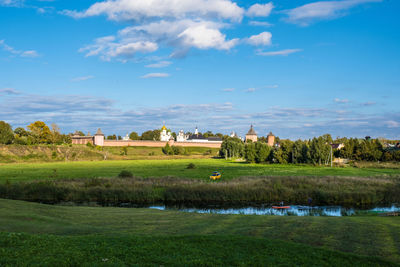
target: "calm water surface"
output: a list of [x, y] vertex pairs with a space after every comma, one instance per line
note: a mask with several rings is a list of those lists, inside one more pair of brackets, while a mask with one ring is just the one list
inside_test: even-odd
[[290, 208], [286, 209], [274, 209], [271, 207], [255, 207], [233, 208], [181, 208], [177, 207], [155, 206], [150, 206], [149, 209], [168, 210], [172, 210], [184, 212], [197, 213], [220, 214], [231, 214], [254, 215], [267, 215], [290, 216], [347, 216], [354, 215], [361, 212], [364, 213], [375, 213], [396, 212], [400, 212], [400, 205], [393, 205], [389, 207], [376, 207], [372, 209], [363, 210], [350, 208], [346, 208], [339, 206], [308, 206], [290, 205]]

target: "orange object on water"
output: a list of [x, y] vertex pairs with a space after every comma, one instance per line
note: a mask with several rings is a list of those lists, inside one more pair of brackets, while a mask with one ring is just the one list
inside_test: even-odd
[[288, 209], [291, 207], [289, 206], [272, 206], [273, 209]]

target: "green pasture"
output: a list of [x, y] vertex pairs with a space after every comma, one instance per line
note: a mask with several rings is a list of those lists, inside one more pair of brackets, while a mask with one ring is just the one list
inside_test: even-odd
[[[169, 176], [202, 179], [208, 179], [213, 171], [219, 171], [222, 175], [222, 179], [231, 179], [244, 176], [345, 176], [368, 177], [399, 177], [400, 173], [400, 169], [378, 168], [333, 167], [323, 166], [299, 165], [267, 164], [249, 164], [242, 162], [227, 161], [223, 159], [211, 159], [177, 159], [155, 160], [93, 161], [67, 162], [35, 163], [4, 164], [0, 166], [0, 181], [21, 181], [41, 179], [74, 178], [113, 177], [118, 175], [121, 170], [130, 170], [135, 176], [142, 177], [162, 177]], [[188, 169], [186, 168], [189, 163], [195, 163], [196, 169]]]
[[155, 266], [200, 265], [204, 266], [229, 265], [274, 266], [399, 266], [400, 258], [400, 220], [395, 217], [361, 216], [347, 217], [295, 217], [201, 214], [185, 213], [144, 209], [54, 206], [18, 201], [0, 199], [0, 266], [21, 266], [121, 266], [126, 265]]

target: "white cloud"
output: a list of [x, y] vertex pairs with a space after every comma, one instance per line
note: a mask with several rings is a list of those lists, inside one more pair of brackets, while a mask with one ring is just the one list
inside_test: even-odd
[[214, 48], [220, 50], [229, 50], [238, 43], [239, 39], [226, 40], [226, 36], [217, 29], [208, 28], [207, 25], [195, 25], [197, 26], [190, 27], [178, 35], [178, 38], [181, 38], [184, 45], [188, 47], [195, 47], [199, 49], [207, 49]]
[[96, 3], [83, 12], [66, 10], [62, 13], [77, 18], [81, 18], [101, 15], [105, 15], [111, 20], [129, 20], [142, 21], [146, 19], [163, 18], [174, 18], [197, 17], [211, 17], [227, 19], [239, 21], [243, 18], [244, 10], [235, 3], [228, 0], [150, 0], [109, 0]]
[[392, 120], [388, 120], [390, 121], [385, 121], [385, 125], [389, 128], [396, 128], [400, 127], [400, 122]]
[[249, 25], [254, 26], [270, 27], [274, 26], [273, 25], [273, 24], [267, 22], [261, 21], [249, 21]]
[[347, 103], [350, 101], [348, 99], [344, 99], [336, 98], [335, 97], [334, 102], [339, 103]]
[[231, 92], [235, 91], [235, 88], [225, 88], [223, 89], [222, 90], [222, 91], [227, 92]]
[[93, 75], [89, 75], [87, 76], [83, 76], [74, 78], [70, 81], [76, 82], [83, 81], [91, 79], [95, 78], [94, 77]]
[[156, 51], [158, 47], [157, 43], [149, 41], [144, 41], [128, 39], [123, 39], [120, 41], [114, 41], [117, 39], [113, 36], [107, 36], [96, 39], [94, 44], [86, 46], [80, 49], [79, 52], [86, 53], [86, 57], [91, 56], [100, 56], [102, 60], [108, 61], [114, 58], [122, 58], [123, 62], [127, 59], [132, 58], [138, 53], [150, 53]]
[[0, 96], [3, 95], [17, 95], [21, 93], [13, 88], [3, 88], [1, 89], [0, 90]]
[[286, 11], [287, 16], [289, 17], [285, 20], [291, 23], [299, 24], [305, 26], [310, 24], [315, 20], [330, 19], [338, 17], [345, 15], [347, 10], [355, 6], [362, 4], [374, 2], [380, 2], [383, 0], [344, 0], [342, 1], [320, 1], [311, 3]]
[[121, 110], [119, 104], [112, 100], [88, 95], [83, 96], [71, 95], [49, 95], [45, 96], [19, 93], [21, 94], [10, 94], [6, 97], [0, 97], [0, 117], [14, 127], [25, 126], [37, 120], [44, 121], [48, 124], [55, 122], [62, 128], [63, 132], [79, 130], [94, 132], [100, 126], [105, 133], [125, 134], [130, 131], [141, 131], [158, 128], [164, 119], [172, 129], [193, 129], [196, 124], [205, 130], [220, 131], [227, 133], [234, 130], [240, 134], [246, 133], [251, 122], [256, 125], [256, 129], [260, 134], [265, 135], [270, 131], [282, 138], [302, 139], [329, 133], [333, 136], [363, 137], [367, 134], [373, 136], [385, 136], [389, 138], [398, 138], [398, 132], [400, 125], [400, 113], [395, 110], [391, 113], [378, 110], [372, 114], [361, 107], [356, 111], [344, 105], [343, 109], [348, 111], [337, 113], [337, 107], [283, 107], [275, 106], [266, 108], [260, 111], [246, 113], [241, 109], [236, 109], [233, 103], [217, 103], [179, 104], [156, 107], [143, 107], [133, 106], [131, 110]]
[[248, 93], [253, 93], [254, 92], [258, 89], [255, 88], [249, 88], [244, 91]]
[[[127, 27], [119, 31], [116, 36], [106, 36], [95, 40], [94, 44], [86, 46], [80, 49], [80, 52], [85, 52], [87, 56], [100, 56], [101, 59], [108, 61], [114, 58], [124, 61], [133, 58], [136, 52], [149, 53], [156, 51], [159, 46], [166, 46], [174, 49], [173, 56], [177, 57], [186, 55], [190, 48], [207, 49], [228, 50], [238, 43], [238, 39], [227, 40], [225, 35], [220, 32], [220, 29], [228, 26], [223, 23], [203, 20], [181, 19], [183, 20], [171, 21], [163, 20]], [[140, 48], [146, 48], [139, 50], [138, 45], [132, 46], [132, 44], [141, 44]]]
[[253, 5], [247, 10], [246, 15], [252, 17], [268, 17], [274, 7], [272, 2], [270, 2], [266, 4], [255, 4]]
[[171, 76], [167, 73], [149, 73], [140, 77], [145, 79], [149, 78], [163, 78]]
[[288, 56], [288, 55], [302, 51], [302, 49], [283, 49], [285, 50], [273, 51], [268, 52], [262, 51], [257, 51], [256, 54], [262, 56]]
[[22, 52], [20, 56], [23, 57], [30, 57], [32, 58], [37, 57], [40, 55], [36, 52], [38, 51], [33, 50], [30, 50]]
[[172, 62], [170, 61], [160, 61], [160, 62], [149, 64], [144, 67], [151, 68], [163, 68], [168, 66], [172, 64]]
[[0, 0], [0, 6], [5, 6], [16, 7], [20, 7], [24, 4], [24, 0]]
[[246, 42], [251, 45], [256, 46], [262, 46], [271, 45], [272, 34], [269, 32], [263, 32], [257, 35], [254, 35], [246, 39]]
[[40, 55], [36, 52], [38, 51], [32, 50], [22, 51], [15, 49], [11, 46], [7, 44], [6, 44], [5, 40], [0, 40], [0, 47], [2, 47], [4, 51], [6, 51], [14, 55], [17, 55], [21, 57], [30, 57], [32, 58], [37, 57]]

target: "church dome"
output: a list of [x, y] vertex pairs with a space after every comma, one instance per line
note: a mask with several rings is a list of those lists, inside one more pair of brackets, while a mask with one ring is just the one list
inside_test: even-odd
[[162, 130], [167, 130], [167, 129], [164, 124], [162, 128], [160, 129]]

